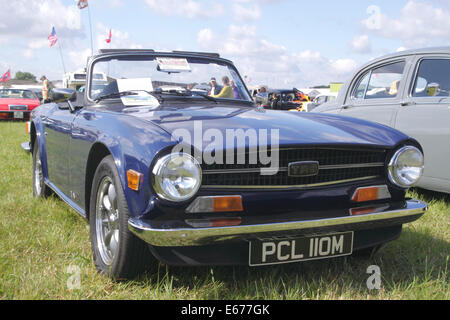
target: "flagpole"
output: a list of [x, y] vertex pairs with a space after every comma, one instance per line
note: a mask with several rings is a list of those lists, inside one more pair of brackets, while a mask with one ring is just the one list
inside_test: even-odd
[[59, 50], [61, 59], [64, 72], [64, 74], [66, 74], [66, 70], [64, 61], [62, 51], [61, 45], [59, 40], [58, 42]]
[[87, 6], [88, 12], [89, 22], [90, 28], [91, 44], [91, 55], [95, 54], [92, 52], [94, 52], [93, 47], [93, 40], [92, 25], [91, 18], [90, 7], [89, 5]]

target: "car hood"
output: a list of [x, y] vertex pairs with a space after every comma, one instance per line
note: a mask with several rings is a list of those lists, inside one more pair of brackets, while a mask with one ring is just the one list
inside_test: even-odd
[[26, 105], [34, 107], [40, 105], [40, 104], [39, 100], [28, 99], [10, 98], [0, 98], [0, 107], [4, 108], [4, 107], [8, 108], [9, 105]]
[[[392, 147], [408, 137], [396, 130], [388, 127], [363, 120], [335, 115], [268, 110], [251, 107], [220, 105], [207, 106], [203, 105], [191, 106], [185, 107], [166, 107], [155, 110], [143, 107], [130, 108], [124, 109], [125, 113], [156, 124], [171, 134], [175, 137], [190, 135], [191, 139], [202, 139], [204, 146], [209, 144], [213, 136], [221, 135], [225, 138], [228, 133], [240, 135], [245, 134], [249, 135], [256, 131], [256, 136], [265, 135], [270, 140], [271, 133], [278, 134], [280, 146], [296, 145], [300, 144], [305, 145], [361, 145], [387, 147]], [[240, 129], [244, 131], [235, 131]], [[247, 143], [246, 146], [252, 145]]]

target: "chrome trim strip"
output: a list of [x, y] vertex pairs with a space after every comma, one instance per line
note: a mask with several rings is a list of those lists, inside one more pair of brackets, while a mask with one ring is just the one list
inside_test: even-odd
[[156, 229], [136, 218], [130, 218], [128, 222], [129, 230], [138, 237], [152, 245], [169, 247], [172, 246], [196, 246], [221, 243], [232, 240], [244, 240], [250, 237], [255, 237], [262, 236], [266, 233], [290, 231], [300, 231], [306, 229], [341, 226], [362, 223], [368, 223], [390, 219], [410, 217], [425, 213], [427, 209], [427, 204], [421, 201], [415, 200], [407, 200], [406, 205], [404, 209], [395, 210], [363, 215], [341, 217], [337, 218], [323, 219], [254, 225], [245, 225], [229, 227], [199, 228]]
[[359, 168], [379, 167], [383, 167], [385, 163], [381, 162], [377, 162], [379, 163], [366, 163], [358, 164], [338, 165], [333, 165], [319, 166], [319, 170], [325, 170], [340, 169]]
[[313, 184], [300, 185], [280, 186], [236, 186], [223, 185], [217, 186], [211, 185], [201, 186], [200, 190], [201, 189], [264, 189], [268, 190], [275, 189], [280, 190], [301, 189], [315, 187], [325, 186], [338, 184], [358, 181], [375, 179], [380, 176], [369, 176], [365, 177], [351, 179], [341, 180], [329, 182]]
[[[358, 168], [381, 167], [385, 166], [383, 162], [378, 162], [376, 163], [371, 163], [353, 164], [331, 165], [327, 165], [319, 166], [319, 170], [324, 170], [345, 169]], [[260, 173], [262, 168], [251, 168], [249, 169], [239, 169], [217, 170], [203, 170], [203, 174], [209, 175], [216, 174], [231, 174], [254, 173]], [[278, 168], [278, 172], [287, 172], [289, 168], [285, 167], [280, 167], [282, 168]], [[271, 168], [266, 168], [269, 169]]]

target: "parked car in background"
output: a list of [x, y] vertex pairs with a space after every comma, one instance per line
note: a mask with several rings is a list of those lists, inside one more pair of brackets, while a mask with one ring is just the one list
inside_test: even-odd
[[335, 102], [324, 104], [313, 111], [338, 114], [370, 120], [393, 127], [404, 132], [419, 141], [424, 148], [425, 160], [425, 167], [424, 174], [418, 185], [422, 188], [441, 192], [450, 193], [450, 170], [448, 165], [450, 156], [450, 47], [443, 48], [429, 48], [402, 52], [393, 54], [380, 58], [365, 65], [355, 73], [351, 80], [344, 86]]
[[[33, 195], [44, 198], [52, 190], [77, 212], [89, 220], [93, 260], [98, 270], [114, 279], [133, 277], [159, 260], [170, 265], [192, 266], [207, 265], [242, 265], [260, 266], [329, 258], [376, 251], [379, 246], [398, 237], [404, 224], [418, 219], [427, 209], [426, 203], [405, 198], [406, 190], [420, 178], [423, 165], [421, 147], [415, 140], [394, 129], [363, 120], [313, 113], [290, 113], [256, 107], [233, 63], [216, 54], [185, 52], [156, 52], [152, 50], [108, 50], [88, 59], [87, 86], [84, 94], [68, 89], [54, 89], [53, 103], [43, 105], [32, 112], [31, 131]], [[214, 98], [188, 89], [189, 85], [204, 80], [205, 74], [218, 78], [226, 76], [233, 80], [240, 93], [240, 98]], [[88, 75], [106, 71], [109, 83], [99, 94], [93, 92], [96, 81]], [[171, 84], [179, 90], [163, 90]]]
[[289, 111], [289, 110], [296, 111], [302, 111], [304, 105], [310, 101], [308, 96], [302, 92], [295, 88], [291, 89], [272, 89], [266, 92], [261, 93], [257, 94], [256, 98], [256, 102], [261, 105], [266, 109], [280, 110]]
[[301, 110], [305, 112], [310, 112], [312, 111], [319, 106], [325, 103], [331, 102], [335, 100], [338, 94], [336, 93], [330, 93], [326, 94], [320, 94], [315, 97], [312, 102], [308, 102], [304, 104], [304, 108]]
[[35, 108], [40, 105], [40, 100], [33, 91], [29, 90], [8, 88], [3, 88], [5, 89], [0, 89], [0, 119], [21, 120], [25, 120], [29, 119], [31, 111]]
[[31, 89], [27, 89], [31, 91], [38, 97], [39, 101], [43, 102], [42, 101], [42, 89], [40, 88], [29, 88]]

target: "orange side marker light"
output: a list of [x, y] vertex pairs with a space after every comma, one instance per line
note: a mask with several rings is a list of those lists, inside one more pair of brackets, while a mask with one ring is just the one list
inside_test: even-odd
[[127, 171], [127, 177], [128, 187], [133, 190], [138, 192], [141, 187], [143, 180], [143, 174], [140, 173], [134, 170], [131, 169]]

